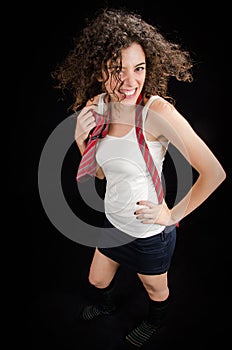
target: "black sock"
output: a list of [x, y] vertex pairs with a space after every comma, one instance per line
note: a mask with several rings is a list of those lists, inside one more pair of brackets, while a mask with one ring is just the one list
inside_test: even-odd
[[167, 300], [161, 301], [155, 301], [150, 299], [149, 302], [149, 309], [148, 314], [146, 319], [142, 321], [142, 323], [130, 332], [126, 337], [126, 341], [138, 348], [142, 347], [160, 327], [165, 316], [166, 315], [169, 303], [169, 298], [165, 299]]
[[95, 290], [98, 294], [99, 300], [100, 301], [95, 304], [85, 306], [81, 314], [82, 319], [87, 320], [91, 320], [99, 316], [104, 315], [110, 315], [116, 308], [114, 294], [114, 278], [107, 287], [99, 289], [101, 288], [95, 288]]
[[157, 301], [150, 299], [149, 300], [149, 310], [146, 321], [148, 321], [146, 322], [153, 325], [157, 328], [159, 328], [161, 325], [163, 320], [167, 313], [170, 302], [170, 298], [169, 296], [166, 300], [162, 301]]

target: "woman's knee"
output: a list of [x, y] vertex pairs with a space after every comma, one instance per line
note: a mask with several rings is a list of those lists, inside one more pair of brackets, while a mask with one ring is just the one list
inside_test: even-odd
[[169, 295], [169, 288], [167, 286], [162, 288], [156, 287], [158, 286], [144, 284], [144, 286], [150, 298], [154, 300], [161, 301], [166, 300]]
[[89, 275], [89, 283], [97, 288], [105, 288], [110, 284], [110, 280], [109, 282], [104, 276], [99, 276], [95, 274], [91, 273]]
[[95, 253], [90, 269], [89, 276], [89, 280], [90, 284], [91, 284], [98, 288], [106, 288], [111, 282], [112, 281], [119, 266], [119, 264], [113, 261], [102, 254], [97, 250]]
[[150, 298], [159, 301], [165, 300], [169, 295], [169, 288], [167, 282], [167, 274], [162, 274], [164, 275], [150, 276], [139, 275], [144, 287], [146, 290]]

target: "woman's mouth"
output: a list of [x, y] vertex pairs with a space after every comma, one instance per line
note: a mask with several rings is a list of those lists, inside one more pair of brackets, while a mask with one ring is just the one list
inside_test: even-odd
[[136, 94], [137, 88], [136, 88], [132, 90], [123, 90], [121, 93], [125, 94], [126, 98], [134, 98]]

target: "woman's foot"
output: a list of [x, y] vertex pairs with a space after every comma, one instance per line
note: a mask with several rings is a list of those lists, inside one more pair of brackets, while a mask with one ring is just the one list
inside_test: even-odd
[[88, 321], [104, 315], [109, 315], [113, 313], [116, 309], [115, 305], [100, 305], [95, 304], [97, 305], [91, 305], [85, 306], [81, 313], [81, 318], [86, 321]]
[[153, 325], [146, 322], [147, 321], [142, 321], [142, 323], [130, 332], [126, 337], [126, 343], [127, 341], [128, 345], [131, 345], [137, 348], [141, 348], [143, 345], [149, 341], [153, 334], [155, 334], [158, 328]]

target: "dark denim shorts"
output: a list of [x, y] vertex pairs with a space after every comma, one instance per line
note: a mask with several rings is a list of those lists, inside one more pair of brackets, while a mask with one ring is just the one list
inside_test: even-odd
[[105, 239], [107, 238], [112, 244], [99, 245], [98, 250], [103, 254], [123, 266], [123, 265], [133, 270], [137, 273], [148, 275], [155, 275], [167, 272], [170, 266], [176, 243], [176, 227], [174, 226], [167, 230], [165, 230], [158, 234], [147, 238], [134, 238], [113, 227], [111, 223], [106, 219], [104, 227], [104, 231], [103, 235], [104, 239], [104, 243], [106, 243]]

